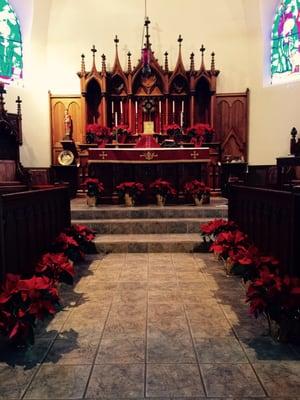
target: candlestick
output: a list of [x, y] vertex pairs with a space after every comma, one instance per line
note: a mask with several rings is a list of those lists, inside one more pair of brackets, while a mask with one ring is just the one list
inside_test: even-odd
[[120, 104], [120, 112], [122, 116], [123, 113], [123, 104], [121, 99]]
[[118, 126], [118, 115], [116, 111], [115, 114], [115, 126]]
[[114, 102], [112, 100], [112, 116], [114, 113]]
[[182, 114], [184, 111], [184, 100], [182, 100]]
[[180, 123], [181, 129], [183, 126], [183, 116], [184, 118], [183, 112], [181, 112], [180, 117]]
[[138, 111], [138, 105], [136, 100], [135, 102], [135, 111], [136, 115]]
[[161, 114], [161, 101], [159, 101], [159, 114]]
[[175, 102], [173, 99], [172, 106], [172, 112], [174, 115], [175, 111]]

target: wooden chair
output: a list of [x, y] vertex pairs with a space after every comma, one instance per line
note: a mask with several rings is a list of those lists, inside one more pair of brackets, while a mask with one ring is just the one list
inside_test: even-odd
[[0, 194], [24, 191], [29, 189], [30, 185], [30, 177], [28, 173], [22, 165], [20, 161], [20, 155], [19, 148], [22, 143], [22, 133], [21, 122], [22, 118], [21, 113], [21, 101], [18, 96], [17, 102], [17, 114], [6, 113], [5, 106], [4, 97], [5, 92], [3, 84], [0, 84]]

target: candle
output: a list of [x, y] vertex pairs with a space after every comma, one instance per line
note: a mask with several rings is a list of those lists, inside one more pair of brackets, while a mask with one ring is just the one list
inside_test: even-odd
[[172, 106], [172, 112], [174, 115], [175, 111], [175, 102], [173, 99]]
[[180, 126], [183, 127], [183, 112], [181, 112], [180, 117]]
[[123, 104], [121, 99], [120, 104], [120, 112], [122, 116], [123, 113]]
[[114, 102], [112, 100], [112, 114], [114, 114]]
[[159, 112], [161, 115], [161, 101], [159, 101]]
[[182, 99], [182, 114], [184, 111], [184, 101]]
[[138, 104], [136, 100], [135, 102], [135, 111], [136, 115], [138, 111]]
[[119, 125], [118, 124], [118, 116], [116, 111], [115, 113], [115, 126]]

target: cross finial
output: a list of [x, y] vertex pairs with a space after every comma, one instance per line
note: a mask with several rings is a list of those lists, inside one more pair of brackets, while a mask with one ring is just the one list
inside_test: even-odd
[[168, 68], [168, 54], [167, 50], [164, 54], [165, 58], [165, 64], [164, 68], [167, 73], [169, 69]]
[[114, 41], [116, 45], [117, 46], [119, 42], [118, 36], [116, 34], [115, 37]]
[[200, 70], [204, 70], [205, 69], [204, 62], [204, 53], [206, 49], [205, 48], [203, 44], [202, 44], [200, 49], [201, 55], [201, 65]]
[[96, 47], [94, 46], [96, 45], [93, 45], [91, 51], [93, 54], [94, 56], [97, 51]]
[[190, 65], [190, 71], [194, 71], [195, 70], [194, 59], [194, 53], [192, 52], [190, 56], [190, 62], [191, 60]]
[[211, 70], [214, 71], [215, 71], [215, 60], [214, 56], [215, 58], [215, 54], [213, 51], [211, 54]]
[[103, 54], [101, 55], [102, 61], [102, 72], [105, 72], [106, 70], [106, 58], [105, 54]]
[[127, 54], [128, 60], [128, 72], [132, 72], [131, 59], [131, 53], [129, 50]]
[[203, 44], [202, 43], [200, 50], [202, 54], [202, 57], [206, 49], [205, 48]]
[[178, 41], [180, 46], [181, 46], [181, 41], [182, 43], [183, 39], [181, 35], [182, 34], [180, 34], [177, 41]]

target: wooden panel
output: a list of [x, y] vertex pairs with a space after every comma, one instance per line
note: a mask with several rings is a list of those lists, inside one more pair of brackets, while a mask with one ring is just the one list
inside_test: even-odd
[[271, 255], [277, 257], [281, 262], [282, 273], [287, 273], [300, 276], [300, 250], [299, 246], [300, 228], [300, 194], [275, 190], [242, 186], [231, 186], [229, 200], [229, 218], [237, 222], [241, 230], [248, 234], [258, 248], [266, 255]]
[[20, 193], [8, 194], [0, 196], [0, 281], [4, 274], [9, 272], [23, 274], [30, 274], [33, 270], [35, 263], [42, 252], [46, 251], [52, 240], [66, 227], [70, 225], [70, 202], [67, 188], [59, 188], [31, 191]]
[[248, 95], [249, 91], [248, 90], [244, 93], [230, 94], [216, 94], [216, 106], [215, 125], [217, 140], [221, 142], [222, 161], [226, 161], [228, 157], [230, 159], [238, 158], [247, 161], [248, 155]]
[[68, 95], [64, 96], [50, 95], [51, 131], [52, 155], [52, 164], [58, 164], [57, 159], [57, 148], [60, 148], [60, 141], [64, 139], [65, 133], [65, 128], [64, 121], [65, 111], [67, 110], [72, 120], [72, 136], [73, 140], [77, 143], [85, 142], [85, 129], [83, 126], [81, 100], [81, 96], [72, 96]]

